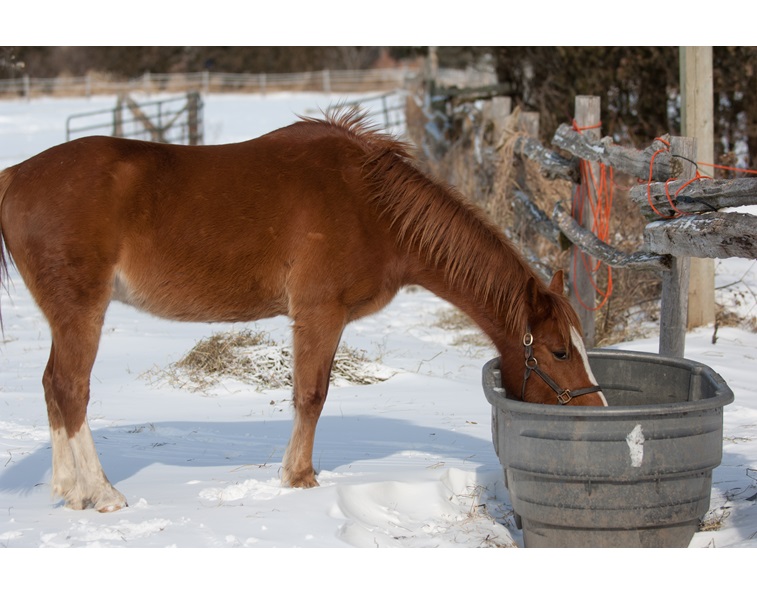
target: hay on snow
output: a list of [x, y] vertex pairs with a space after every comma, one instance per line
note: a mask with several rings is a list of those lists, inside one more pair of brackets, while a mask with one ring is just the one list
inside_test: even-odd
[[[220, 332], [201, 340], [179, 360], [166, 369], [150, 374], [168, 381], [170, 385], [195, 391], [203, 391], [215, 385], [224, 378], [237, 380], [254, 386], [259, 390], [285, 388], [292, 387], [292, 348], [288, 345], [278, 345], [266, 332], [250, 329], [240, 331]], [[379, 364], [368, 359], [366, 352], [343, 345], [337, 350], [332, 369], [331, 382], [335, 384], [373, 384], [385, 380], [391, 375]]]

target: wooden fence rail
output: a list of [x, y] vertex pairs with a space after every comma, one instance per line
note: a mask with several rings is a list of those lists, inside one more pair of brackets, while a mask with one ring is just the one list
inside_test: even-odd
[[[636, 186], [631, 189], [630, 196], [647, 219], [674, 217], [678, 211], [686, 213], [706, 213], [727, 208], [757, 204], [757, 178], [744, 178], [725, 180], [703, 179], [690, 185], [688, 180], [678, 180], [667, 183], [653, 183], [648, 186]], [[671, 206], [668, 196], [675, 196], [675, 209]]]

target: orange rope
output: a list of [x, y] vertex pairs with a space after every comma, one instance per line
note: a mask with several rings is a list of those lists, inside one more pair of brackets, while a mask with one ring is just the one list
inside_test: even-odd
[[[684, 188], [696, 181], [703, 179], [711, 179], [710, 176], [702, 175], [697, 168], [695, 176], [682, 185], [672, 197], [669, 190], [669, 182], [677, 180], [674, 178], [668, 179], [665, 183], [665, 192], [668, 203], [674, 214], [672, 215], [665, 215], [658, 210], [653, 204], [651, 194], [651, 187], [653, 176], [654, 161], [658, 154], [670, 150], [670, 143], [661, 138], [655, 138], [659, 141], [666, 145], [666, 147], [655, 152], [650, 159], [650, 163], [649, 178], [647, 182], [647, 199], [650, 207], [658, 217], [665, 219], [676, 218], [685, 215], [692, 214], [677, 208], [677, 197]], [[757, 170], [752, 170], [701, 162], [697, 162], [696, 166], [703, 166], [750, 174], [757, 174]]]
[[[599, 164], [599, 178], [595, 177], [592, 166], [586, 160], [580, 160], [580, 182], [576, 187], [573, 200], [572, 215], [577, 222], [583, 225], [584, 221], [584, 207], [588, 204], [592, 232], [601, 240], [607, 242], [610, 234], [610, 218], [614, 192], [614, 176], [613, 169], [603, 164]], [[605, 305], [612, 293], [613, 287], [612, 268], [607, 264], [608, 279], [605, 291], [598, 287], [594, 279], [594, 275], [599, 269], [602, 264], [599, 260], [592, 266], [585, 253], [581, 250], [581, 264], [590, 274], [589, 279], [596, 293], [602, 296], [601, 304], [592, 307], [582, 302], [578, 291], [574, 291], [578, 302], [584, 309], [591, 311], [599, 310]], [[574, 119], [573, 128], [578, 131], [600, 127], [602, 123], [586, 127], [578, 127]], [[578, 249], [573, 253], [574, 271], [578, 265]], [[576, 204], [579, 200], [581, 205], [581, 212], [576, 212]], [[591, 187], [595, 190], [596, 202], [592, 200]], [[575, 275], [573, 280], [575, 288]]]
[[580, 127], [574, 119], [573, 121], [573, 129], [579, 132], [586, 130], [596, 129], [601, 128], [601, 122], [597, 123], [598, 124], [588, 126]]
[[[652, 156], [650, 160], [649, 177], [647, 183], [647, 196], [648, 204], [657, 215], [662, 218], [668, 218], [667, 216], [662, 214], [653, 204], [651, 194], [651, 186], [653, 178], [654, 163], [656, 158], [659, 154], [670, 150], [670, 143], [663, 139], [658, 137], [655, 140], [659, 141], [665, 145], [665, 147], [656, 151]], [[671, 202], [671, 206], [675, 209], [675, 208]]]
[[754, 170], [721, 165], [705, 163], [703, 162], [697, 162], [697, 164], [702, 166], [711, 167], [718, 169], [722, 169], [737, 172], [750, 174], [757, 175], [757, 170]]

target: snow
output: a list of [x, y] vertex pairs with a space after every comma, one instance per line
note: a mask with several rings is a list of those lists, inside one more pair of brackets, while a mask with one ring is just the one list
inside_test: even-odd
[[[205, 393], [182, 390], [156, 380], [147, 372], [168, 367], [200, 340], [214, 333], [247, 326], [178, 323], [156, 319], [121, 304], [113, 304], [106, 317], [101, 347], [92, 377], [91, 428], [107, 475], [131, 505], [113, 514], [69, 510], [50, 495], [50, 443], [41, 380], [49, 348], [49, 330], [17, 273], [12, 270], [10, 290], [2, 294], [3, 343], [0, 347], [0, 548], [414, 548], [468, 548], [522, 546], [522, 534], [515, 528], [501, 469], [491, 442], [491, 411], [481, 389], [481, 366], [495, 354], [489, 349], [456, 343], [457, 334], [434, 325], [448, 305], [425, 291], [403, 291], [384, 311], [349, 326], [342, 341], [367, 353], [394, 373], [385, 382], [367, 386], [333, 386], [317, 432], [314, 457], [321, 487], [308, 490], [284, 488], [278, 477], [291, 425], [291, 398], [288, 389], [260, 391], [229, 378]], [[688, 333], [685, 356], [713, 367], [736, 393], [724, 416], [724, 457], [713, 476], [711, 515], [723, 519], [720, 530], [696, 533], [689, 550], [697, 548], [749, 548], [757, 546], [757, 393], [755, 382], [757, 336], [745, 328], [707, 327]], [[314, 94], [271, 94], [266, 96], [214, 95], [204, 97], [206, 144], [228, 142], [254, 137], [296, 120], [296, 114], [311, 115], [344, 98]], [[64, 140], [67, 115], [114, 106], [114, 97], [0, 101], [0, 167], [6, 167]], [[402, 589], [469, 589], [474, 585], [516, 584], [506, 565], [517, 571], [526, 559], [561, 569], [566, 562], [529, 551], [527, 559], [505, 551], [436, 560], [429, 575], [407, 574]], [[739, 312], [756, 316], [757, 269], [752, 261], [730, 259], [717, 262], [718, 284], [735, 283], [717, 298]], [[370, 577], [358, 574], [354, 588], [377, 592], [380, 584], [393, 589], [391, 575], [369, 563]], [[327, 567], [325, 556], [315, 556], [322, 566], [313, 567], [311, 580], [330, 583], [349, 572], [342, 562]], [[269, 566], [265, 557], [249, 579], [287, 583], [288, 564]], [[281, 317], [250, 324], [281, 343], [289, 340], [289, 322]], [[383, 559], [384, 564], [425, 568], [427, 558], [414, 554]], [[236, 576], [232, 568], [247, 558], [211, 556], [232, 577], [216, 577], [229, 582]], [[616, 347], [657, 352], [656, 335]], [[164, 555], [160, 561], [184, 576], [190, 569], [182, 559]], [[558, 577], [539, 576], [540, 583], [565, 587]], [[641, 558], [650, 564], [673, 560], [667, 555]], [[630, 449], [641, 448], [643, 436], [628, 437]], [[203, 574], [191, 587], [214, 588]], [[173, 590], [179, 584], [163, 576], [155, 580]], [[695, 575], [697, 588], [709, 584], [710, 576]], [[137, 579], [124, 569], [122, 587]]]

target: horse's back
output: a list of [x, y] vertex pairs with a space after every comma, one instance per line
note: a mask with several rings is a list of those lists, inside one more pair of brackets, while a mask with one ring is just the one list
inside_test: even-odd
[[12, 180], [2, 206], [3, 228], [6, 243], [27, 283], [51, 294], [43, 285], [92, 285], [136, 306], [162, 316], [186, 320], [248, 320], [280, 314], [292, 314], [294, 291], [301, 301], [340, 300], [350, 304], [370, 303], [382, 289], [381, 275], [392, 267], [393, 251], [368, 199], [362, 171], [365, 148], [342, 129], [305, 121], [245, 143], [202, 147], [187, 147], [93, 136], [54, 147], [11, 169]]

